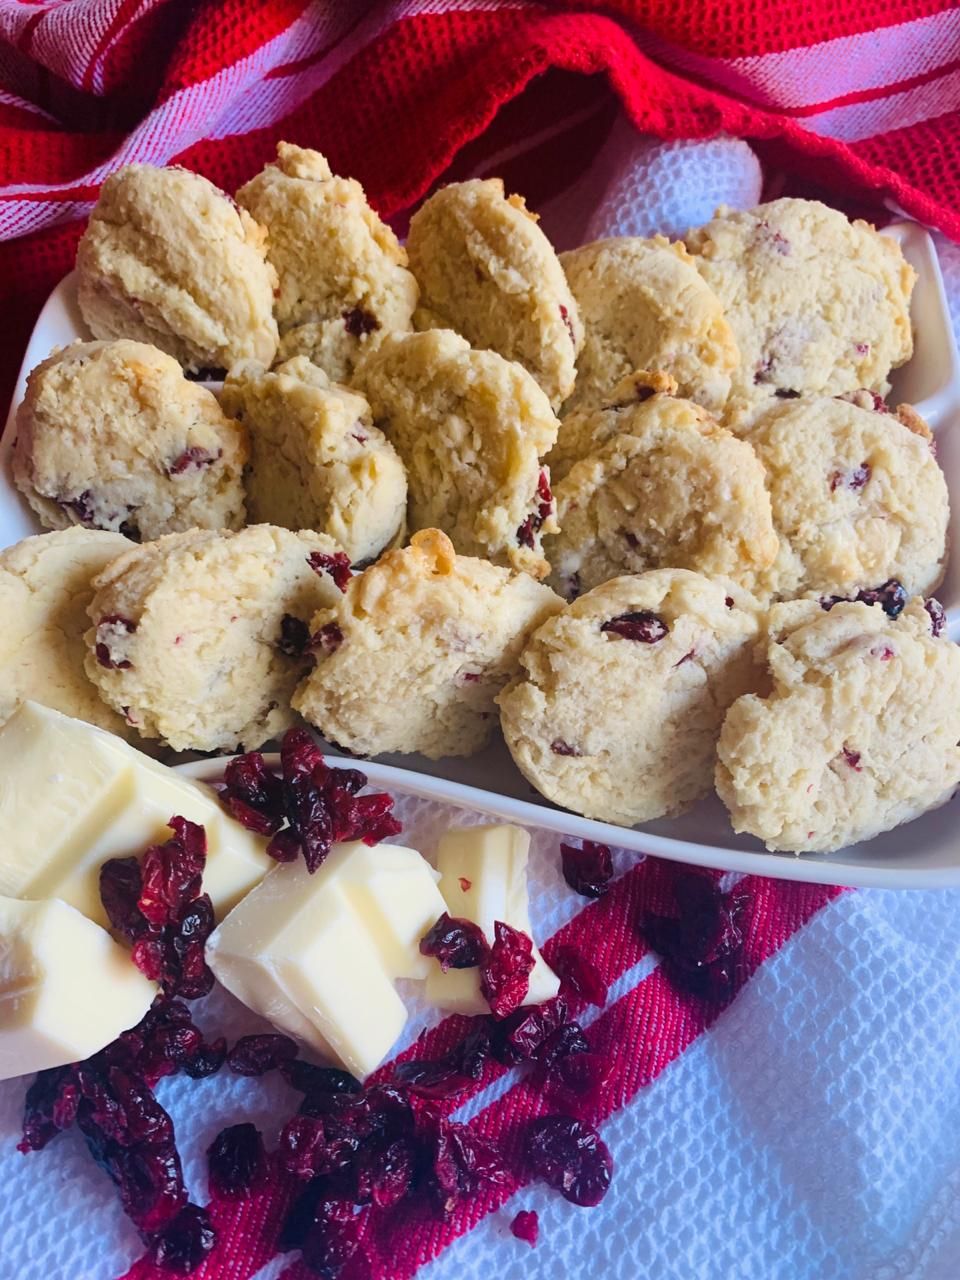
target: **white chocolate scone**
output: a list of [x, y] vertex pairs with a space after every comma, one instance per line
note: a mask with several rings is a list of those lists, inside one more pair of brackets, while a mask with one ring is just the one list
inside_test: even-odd
[[409, 490], [408, 520], [412, 529], [439, 528], [450, 537], [459, 553], [477, 556], [542, 577], [550, 569], [542, 555], [541, 535], [557, 529], [548, 477], [542, 472], [541, 460], [555, 442], [559, 426], [546, 397], [527, 370], [491, 351], [473, 351], [464, 339], [447, 330], [432, 330], [417, 335], [387, 335], [358, 368], [357, 381], [370, 403], [374, 419], [397, 450], [406, 466]]
[[310, 566], [311, 554], [330, 557], [339, 549], [323, 534], [255, 525], [233, 534], [197, 530], [168, 536], [125, 553], [93, 581], [95, 594], [87, 612], [94, 626], [86, 632], [85, 670], [110, 705], [122, 712], [144, 738], [159, 738], [176, 750], [230, 751], [256, 748], [291, 724], [290, 697], [309, 660], [304, 655], [308, 620], [318, 608], [331, 605], [340, 592], [327, 572]]
[[17, 412], [13, 465], [14, 480], [46, 528], [63, 529], [75, 524], [121, 532], [144, 541], [195, 527], [236, 529], [244, 523], [242, 473], [247, 457], [247, 431], [223, 413], [213, 392], [186, 379], [175, 359], [151, 345], [125, 340], [74, 343], [54, 353], [30, 373], [25, 396]]
[[762, 468], [750, 444], [721, 427], [697, 405], [662, 393], [620, 409], [589, 415], [584, 427], [585, 440], [593, 430], [602, 442], [574, 466], [555, 488], [560, 534], [546, 540], [545, 552], [552, 566], [552, 582], [568, 599], [618, 575], [658, 568], [687, 568], [701, 573], [726, 575], [754, 591], [778, 550]]
[[410, 547], [389, 552], [350, 583], [341, 599], [312, 619], [317, 665], [297, 690], [292, 705], [328, 739], [358, 755], [418, 752], [432, 759], [473, 754], [485, 744], [495, 724], [494, 697], [518, 669], [520, 652], [532, 631], [563, 606], [560, 598], [525, 574], [514, 574], [478, 559], [456, 555], [449, 539], [437, 530], [415, 533]]
[[401, 532], [405, 517], [407, 490], [405, 470], [394, 448], [372, 423], [370, 408], [363, 396], [329, 380], [320, 368], [301, 355], [267, 372], [261, 366], [239, 365], [228, 376], [220, 399], [224, 409], [249, 429], [251, 458], [245, 481], [248, 516], [251, 523], [270, 523], [294, 530], [311, 529], [328, 534], [355, 564], [371, 560]]
[[721, 207], [711, 222], [687, 234], [686, 243], [702, 275], [720, 299], [740, 350], [741, 363], [735, 374], [726, 418], [732, 425], [748, 425], [756, 411], [777, 392], [840, 394], [863, 387], [883, 393], [888, 389], [888, 372], [910, 358], [913, 348], [909, 306], [915, 275], [897, 243], [861, 221], [850, 222], [843, 214], [815, 201], [786, 197], [744, 212]]
[[740, 360], [737, 346], [719, 300], [704, 279], [682, 243], [672, 243], [661, 235], [650, 239], [623, 236], [598, 241], [560, 255], [560, 260], [577, 303], [585, 337], [577, 362], [576, 384], [563, 412], [604, 405], [617, 382], [636, 369], [667, 372], [677, 381], [680, 395], [720, 413], [729, 394], [732, 373]]
[[0, 724], [4, 723], [22, 701], [31, 700], [125, 737], [133, 736], [127, 722], [102, 701], [96, 688], [84, 672], [85, 647], [83, 637], [89, 623], [86, 610], [93, 594], [92, 579], [132, 546], [120, 534], [75, 528], [29, 537], [0, 553], [0, 613], [5, 621], [0, 633]]
[[333, 175], [323, 154], [283, 142], [278, 145], [277, 158], [237, 192], [237, 200], [268, 232], [267, 252], [280, 282], [274, 307], [281, 335], [280, 358], [306, 354], [334, 380], [348, 379], [357, 357], [372, 332], [410, 331], [417, 300], [417, 284], [407, 267], [407, 256], [394, 234], [368, 205], [362, 186], [356, 180]]
[[767, 697], [743, 696], [729, 708], [719, 740], [716, 785], [736, 830], [760, 837], [769, 849], [798, 852], [836, 850], [902, 824], [949, 800], [960, 780], [960, 648], [940, 634], [943, 614], [928, 611], [921, 597], [914, 597], [894, 620], [877, 604], [838, 602], [826, 613], [814, 599], [776, 605], [770, 612], [766, 654], [774, 691]]
[[577, 306], [554, 249], [520, 196], [505, 197], [501, 179], [476, 180], [446, 185], [429, 198], [411, 220], [407, 246], [411, 266], [420, 288], [420, 304], [414, 320], [419, 329], [444, 328], [455, 330], [478, 349], [489, 349], [526, 367], [557, 408], [573, 390], [576, 358], [584, 338]]
[[132, 338], [155, 345], [190, 369], [226, 369], [240, 359], [254, 359], [269, 365], [277, 352], [277, 328], [273, 313], [274, 271], [266, 260], [264, 231], [206, 178], [179, 168], [130, 164], [106, 179], [77, 252], [78, 298], [83, 318], [96, 338]]
[[728, 579], [710, 578], [682, 569], [665, 569], [608, 580], [537, 629], [521, 656], [522, 673], [498, 696], [504, 737], [519, 769], [547, 799], [585, 816], [627, 826], [684, 811], [712, 787], [716, 742], [727, 706], [757, 684], [753, 653], [760, 624], [759, 602]]
[[773, 592], [785, 600], [809, 592], [854, 595], [859, 588], [874, 587], [892, 577], [901, 581], [909, 593], [930, 594], [942, 580], [945, 566], [949, 500], [945, 478], [936, 460], [929, 431], [911, 410], [902, 422], [892, 414], [864, 409], [844, 400], [810, 396], [779, 403], [760, 418], [748, 438], [764, 468], [780, 550], [769, 577]]

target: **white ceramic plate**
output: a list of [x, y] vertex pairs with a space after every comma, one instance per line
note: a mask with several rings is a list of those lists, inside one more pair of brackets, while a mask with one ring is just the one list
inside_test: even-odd
[[[887, 888], [933, 888], [960, 885], [960, 833], [954, 825], [960, 812], [958, 799], [910, 824], [865, 843], [828, 855], [768, 854], [757, 841], [733, 834], [722, 805], [714, 796], [681, 818], [628, 829], [581, 818], [552, 806], [534, 791], [514, 766], [504, 745], [498, 741], [472, 759], [431, 762], [418, 757], [388, 757], [361, 765], [374, 786], [396, 792], [406, 792], [483, 812], [496, 817], [703, 866], [804, 881]], [[919, 274], [911, 308], [916, 352], [910, 363], [895, 374], [891, 402], [912, 402], [937, 434], [938, 455], [946, 475], [955, 510], [960, 510], [960, 369], [934, 246], [928, 234], [916, 224], [902, 223], [889, 229]], [[51, 295], [32, 334], [14, 397], [14, 407], [22, 398], [27, 372], [56, 347], [87, 335], [76, 307], [74, 278], [69, 275]], [[35, 519], [9, 477], [9, 454], [14, 434], [12, 413], [0, 446], [0, 547], [39, 531]], [[960, 520], [954, 519], [950, 531], [951, 565], [939, 596], [946, 608], [951, 637], [960, 635]], [[203, 761], [183, 767], [196, 776], [217, 776], [224, 762]]]

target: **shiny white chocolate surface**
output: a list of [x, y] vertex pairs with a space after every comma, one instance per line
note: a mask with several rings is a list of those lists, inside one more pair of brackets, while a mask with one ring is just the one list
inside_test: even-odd
[[177, 814], [205, 826], [208, 852], [203, 884], [218, 917], [225, 915], [274, 865], [265, 852], [265, 841], [242, 827], [223, 811], [214, 792], [155, 761], [109, 733], [34, 703], [24, 703], [0, 730], [0, 894], [20, 898], [61, 898], [99, 924], [107, 925], [99, 894], [99, 868], [108, 858], [140, 854], [147, 846], [169, 839], [168, 819]]
[[418, 943], [444, 909], [434, 871], [415, 850], [387, 844], [368, 847], [359, 841], [336, 845], [313, 877], [301, 861], [275, 867], [223, 922], [208, 941], [207, 959], [217, 978], [248, 1007], [362, 1079], [382, 1062], [405, 1026], [406, 1010], [394, 987], [394, 979], [424, 971]]
[[[490, 944], [494, 939], [494, 923], [499, 920], [531, 936], [526, 871], [530, 842], [529, 832], [510, 824], [451, 829], [439, 841], [437, 863], [440, 874], [440, 890], [451, 916], [470, 920], [480, 926]], [[425, 985], [426, 1000], [444, 1010], [470, 1015], [489, 1013], [489, 1007], [481, 992], [478, 968], [442, 971], [437, 961], [433, 961]], [[559, 989], [559, 981], [534, 944], [534, 963], [525, 1004], [540, 1004], [554, 997]]]
[[149, 1008], [158, 989], [135, 968], [127, 951], [114, 942], [107, 932], [62, 901], [26, 901], [0, 897], [0, 1080], [83, 1060], [112, 1042], [121, 1032], [137, 1024]]

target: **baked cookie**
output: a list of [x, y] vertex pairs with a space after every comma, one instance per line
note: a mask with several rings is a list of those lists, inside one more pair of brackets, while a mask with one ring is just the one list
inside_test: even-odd
[[87, 612], [94, 625], [86, 634], [85, 670], [107, 702], [126, 717], [144, 738], [159, 738], [175, 750], [230, 751], [255, 749], [291, 724], [290, 696], [309, 663], [309, 619], [318, 608], [332, 605], [341, 593], [333, 578], [348, 570], [345, 555], [325, 535], [256, 525], [235, 533], [194, 530], [168, 536], [125, 553], [93, 581], [94, 595]]
[[431, 330], [416, 335], [387, 335], [358, 369], [357, 380], [370, 402], [374, 419], [400, 454], [407, 470], [409, 493], [408, 518], [412, 529], [439, 528], [452, 539], [457, 551], [544, 577], [550, 568], [542, 555], [541, 536], [557, 529], [549, 478], [540, 461], [556, 440], [558, 424], [545, 395], [525, 369], [491, 351], [474, 351], [464, 339], [447, 330]]
[[16, 421], [17, 436], [13, 450], [13, 474], [16, 483], [46, 528], [67, 528], [74, 524], [120, 532], [144, 541], [192, 527], [237, 529], [245, 522], [242, 474], [248, 451], [246, 430], [223, 413], [213, 392], [185, 378], [176, 360], [151, 345], [126, 340], [75, 343], [54, 353], [31, 372]]
[[522, 672], [498, 696], [503, 733], [518, 768], [548, 800], [586, 816], [627, 826], [684, 811], [712, 787], [716, 742], [726, 707], [757, 684], [753, 653], [760, 624], [760, 604], [727, 578], [711, 578], [683, 569], [663, 569], [607, 581], [540, 626], [521, 655]]
[[505, 197], [501, 179], [477, 180], [446, 185], [429, 198], [411, 220], [407, 244], [411, 267], [420, 287], [420, 305], [414, 318], [418, 329], [448, 328], [464, 336], [475, 348], [492, 350], [528, 369], [556, 408], [567, 398], [574, 386], [575, 361], [584, 337], [576, 303], [554, 250], [520, 196]]
[[776, 605], [770, 612], [766, 655], [774, 691], [768, 696], [745, 695], [731, 705], [719, 739], [716, 785], [736, 830], [760, 837], [770, 850], [822, 852], [839, 849], [897, 826], [947, 802], [960, 782], [960, 648], [942, 635], [943, 613], [939, 605], [915, 596], [894, 619], [878, 604], [836, 602], [828, 613], [813, 599]]
[[949, 504], [946, 482], [934, 454], [930, 432], [915, 411], [904, 412], [905, 422], [890, 413], [864, 409], [844, 400], [810, 396], [779, 403], [761, 417], [748, 438], [764, 468], [780, 550], [769, 579], [773, 592], [785, 600], [809, 592], [851, 594], [895, 576], [912, 593], [930, 594], [943, 579]]
[[407, 256], [394, 234], [368, 205], [362, 186], [356, 180], [333, 175], [323, 154], [281, 141], [276, 159], [236, 193], [238, 202], [268, 231], [268, 255], [280, 281], [274, 307], [281, 335], [279, 358], [306, 355], [335, 380], [347, 380], [359, 353], [374, 332], [410, 331], [418, 287], [407, 267]]
[[83, 317], [95, 338], [132, 338], [158, 346], [189, 369], [227, 369], [238, 359], [255, 359], [269, 366], [277, 351], [277, 328], [272, 311], [276, 274], [266, 260], [264, 231], [224, 193], [200, 175], [175, 167], [161, 168], [132, 163], [106, 178], [77, 252], [78, 300]]
[[615, 417], [603, 416], [602, 431], [614, 426], [617, 431], [576, 464], [556, 486], [557, 514], [562, 532], [546, 540], [545, 551], [553, 570], [552, 582], [569, 599], [613, 577], [658, 568], [686, 568], [703, 573], [727, 575], [748, 589], [755, 590], [779, 549], [762, 467], [749, 443], [732, 435], [691, 402], [664, 394], [624, 407]]
[[[555, 484], [564, 478], [576, 463], [619, 434], [623, 424], [635, 420], [661, 420], [695, 424], [714, 423], [715, 419], [702, 407], [682, 397], [677, 399], [678, 387], [675, 379], [667, 373], [636, 370], [622, 379], [608, 394], [600, 407], [575, 409], [561, 417], [556, 444], [547, 456], [551, 479]], [[637, 407], [645, 403], [649, 406], [640, 412]]]
[[672, 243], [661, 235], [650, 239], [628, 236], [600, 240], [559, 256], [577, 304], [585, 335], [577, 363], [576, 383], [563, 411], [603, 406], [620, 379], [637, 369], [666, 371], [676, 380], [680, 394], [717, 413], [722, 410], [729, 393], [732, 374], [740, 359], [737, 346], [719, 299], [705, 281], [682, 243]]
[[128, 738], [132, 734], [125, 720], [104, 703], [84, 672], [84, 633], [89, 625], [86, 610], [93, 594], [91, 580], [132, 545], [119, 534], [75, 528], [29, 537], [0, 553], [0, 613], [5, 621], [0, 631], [0, 724], [4, 723], [22, 701], [31, 700]]
[[741, 362], [734, 375], [727, 419], [731, 424], [748, 425], [757, 408], [779, 392], [836, 394], [863, 388], [885, 393], [889, 371], [909, 360], [913, 348], [909, 306], [915, 275], [894, 239], [879, 235], [868, 223], [850, 220], [819, 202], [786, 197], [744, 212], [721, 206], [712, 222], [687, 234], [686, 242], [703, 277], [720, 299], [740, 350]]
[[260, 366], [240, 365], [227, 377], [221, 397], [222, 407], [250, 430], [251, 461], [245, 478], [248, 517], [251, 523], [270, 523], [294, 530], [311, 529], [328, 534], [356, 565], [374, 558], [401, 533], [404, 523], [407, 492], [405, 470], [394, 448], [372, 423], [370, 408], [364, 397], [339, 384], [331, 383], [321, 369], [301, 355], [267, 372]]
[[297, 690], [292, 705], [328, 739], [358, 755], [371, 756], [387, 752], [420, 753], [432, 759], [473, 754], [485, 744], [495, 724], [494, 697], [517, 670], [520, 652], [532, 631], [563, 606], [554, 593], [525, 574], [514, 574], [481, 560], [457, 555], [450, 540], [436, 529], [417, 532], [407, 548], [391, 551], [349, 583], [343, 597], [316, 615], [312, 623], [317, 664]]

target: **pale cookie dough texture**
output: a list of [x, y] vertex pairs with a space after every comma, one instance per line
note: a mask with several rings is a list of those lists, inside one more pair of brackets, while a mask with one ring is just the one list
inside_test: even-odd
[[546, 396], [526, 370], [492, 351], [474, 351], [464, 339], [447, 330], [430, 330], [420, 334], [386, 336], [359, 368], [357, 380], [369, 400], [375, 421], [400, 454], [407, 471], [409, 490], [408, 520], [412, 529], [439, 528], [450, 537], [459, 553], [481, 557], [543, 578], [550, 569], [542, 554], [541, 536], [557, 529], [548, 475], [540, 462], [556, 440], [558, 424]]
[[748, 438], [764, 467], [781, 551], [769, 574], [774, 593], [786, 600], [810, 592], [856, 595], [857, 589], [875, 587], [893, 576], [911, 593], [930, 594], [944, 578], [949, 502], [945, 477], [936, 460], [929, 431], [916, 413], [905, 409], [903, 421], [889, 413], [864, 409], [844, 400], [821, 397], [804, 397], [784, 402], [763, 416]]
[[678, 387], [675, 379], [665, 373], [636, 370], [619, 381], [609, 392], [602, 407], [578, 408], [561, 417], [557, 442], [546, 458], [554, 484], [564, 479], [573, 466], [620, 433], [622, 425], [633, 420], [633, 415], [624, 412], [646, 401], [654, 401], [641, 417], [710, 424], [716, 421], [707, 410], [683, 398], [671, 403], [665, 398], [678, 396]]
[[774, 690], [767, 696], [746, 695], [730, 707], [719, 740], [716, 786], [737, 831], [758, 836], [771, 850], [824, 852], [842, 848], [891, 829], [947, 802], [960, 782], [960, 647], [936, 633], [943, 622], [915, 596], [895, 621], [878, 605], [839, 602], [826, 613], [815, 600], [787, 602], [770, 610], [767, 660]]
[[185, 378], [176, 360], [151, 345], [126, 340], [73, 343], [54, 354], [30, 372], [25, 397], [18, 410], [13, 458], [14, 480], [46, 527], [57, 529], [77, 524], [116, 531], [144, 541], [195, 527], [237, 529], [245, 522], [242, 473], [247, 457], [247, 431], [223, 413], [213, 392]]
[[740, 350], [741, 362], [734, 376], [727, 420], [745, 430], [759, 407], [779, 392], [840, 394], [864, 387], [885, 394], [889, 372], [910, 358], [913, 346], [909, 306], [915, 275], [895, 241], [861, 221], [850, 222], [843, 214], [815, 201], [784, 198], [744, 212], [721, 206], [712, 222], [687, 234], [686, 243], [703, 277], [720, 299]]
[[249, 523], [270, 523], [294, 530], [311, 529], [328, 534], [356, 564], [373, 559], [400, 534], [404, 525], [407, 491], [405, 470], [396, 451], [373, 424], [369, 405], [361, 395], [330, 381], [320, 368], [301, 355], [267, 372], [260, 366], [237, 366], [225, 382], [221, 399], [222, 407], [250, 430], [251, 461], [244, 481]]
[[175, 750], [230, 751], [256, 748], [291, 725], [290, 696], [310, 661], [305, 652], [309, 619], [317, 609], [331, 605], [340, 593], [320, 561], [313, 565], [310, 558], [334, 556], [339, 549], [324, 535], [257, 525], [232, 534], [198, 530], [169, 536], [127, 552], [93, 581], [95, 594], [87, 612], [94, 626], [86, 633], [86, 671], [108, 703], [126, 716], [144, 738], [159, 738]]
[[324, 155], [281, 141], [276, 159], [237, 192], [237, 202], [268, 230], [268, 256], [280, 280], [274, 307], [281, 335], [280, 358], [307, 355], [336, 381], [348, 379], [359, 353], [375, 332], [410, 331], [418, 294], [416, 282], [407, 267], [407, 256], [394, 234], [368, 205], [362, 186], [356, 180], [333, 175]]
[[77, 252], [78, 298], [83, 318], [96, 338], [133, 338], [154, 344], [191, 370], [228, 368], [239, 359], [256, 359], [269, 366], [276, 354], [277, 328], [273, 315], [274, 271], [266, 260], [265, 234], [252, 218], [205, 178], [182, 169], [133, 164], [122, 168], [105, 181]]
[[586, 816], [627, 826], [683, 812], [712, 787], [717, 741], [725, 710], [737, 697], [758, 686], [753, 654], [760, 625], [759, 602], [726, 578], [710, 578], [682, 569], [665, 569], [607, 581], [537, 629], [521, 657], [522, 673], [499, 695], [503, 733], [518, 768], [548, 800]]
[[702, 573], [727, 575], [751, 591], [757, 589], [763, 573], [776, 557], [778, 546], [763, 469], [750, 444], [722, 428], [696, 404], [662, 393], [620, 409], [593, 415], [587, 429], [595, 431], [598, 445], [555, 486], [560, 534], [545, 541], [545, 552], [552, 566], [552, 581], [568, 599], [619, 575], [659, 568], [686, 568]]
[[519, 195], [506, 196], [500, 178], [454, 183], [437, 191], [412, 218], [407, 243], [411, 267], [420, 286], [420, 306], [414, 318], [418, 329], [447, 328], [458, 332], [476, 348], [493, 350], [528, 369], [556, 408], [573, 391], [576, 359], [584, 337], [576, 303], [555, 251]]
[[293, 706], [329, 740], [357, 754], [373, 756], [387, 752], [420, 753], [432, 759], [473, 754], [486, 743], [496, 723], [494, 698], [518, 670], [520, 652], [532, 631], [564, 606], [554, 593], [525, 574], [515, 574], [481, 560], [456, 555], [449, 539], [436, 529], [416, 533], [409, 548], [389, 552], [349, 584], [342, 598], [312, 619], [317, 664], [296, 692]]
[[627, 237], [605, 239], [559, 255], [576, 302], [586, 337], [577, 361], [576, 385], [563, 410], [603, 406], [618, 381], [635, 370], [666, 371], [676, 379], [680, 394], [717, 413], [723, 409], [740, 356], [720, 300], [703, 279], [683, 244], [658, 236], [650, 239]]
[[4, 723], [22, 701], [31, 700], [125, 737], [133, 736], [125, 720], [102, 701], [96, 688], [84, 672], [85, 645], [83, 637], [89, 623], [86, 611], [93, 594], [92, 579], [132, 546], [120, 534], [76, 528], [32, 536], [0, 553], [0, 615], [5, 620], [0, 631], [0, 724]]

